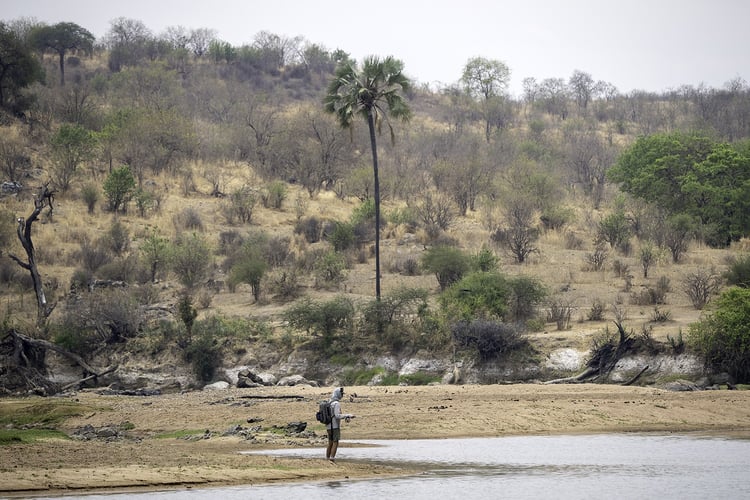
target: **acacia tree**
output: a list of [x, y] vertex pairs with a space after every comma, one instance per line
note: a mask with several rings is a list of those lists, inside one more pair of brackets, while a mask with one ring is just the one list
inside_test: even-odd
[[61, 22], [51, 26], [42, 26], [33, 31], [32, 36], [33, 43], [39, 50], [44, 51], [50, 50], [56, 53], [59, 59], [60, 77], [60, 85], [65, 86], [65, 76], [64, 67], [65, 55], [70, 51], [82, 51], [88, 54], [93, 50], [93, 44], [96, 38], [89, 31], [75, 23], [67, 22]]
[[44, 73], [40, 64], [22, 40], [9, 28], [4, 23], [0, 21], [0, 108], [4, 108], [14, 112], [21, 113], [30, 105], [30, 100], [23, 95], [23, 90], [35, 82], [44, 80]]
[[54, 162], [54, 170], [56, 183], [63, 193], [67, 191], [74, 175], [80, 164], [90, 158], [95, 146], [95, 138], [90, 131], [78, 125], [63, 124], [51, 139], [51, 143]]
[[489, 143], [492, 124], [497, 121], [498, 113], [502, 111], [501, 100], [510, 80], [510, 70], [506, 64], [498, 60], [492, 60], [481, 57], [476, 57], [469, 60], [465, 66], [461, 80], [468, 94], [473, 97], [481, 100], [482, 107], [485, 120], [485, 136]]
[[403, 63], [391, 56], [381, 59], [375, 56], [368, 56], [360, 69], [354, 61], [345, 60], [337, 67], [334, 78], [329, 84], [324, 102], [324, 111], [335, 115], [342, 128], [351, 128], [356, 116], [364, 118], [368, 125], [371, 146], [373, 166], [375, 213], [376, 300], [380, 301], [380, 190], [379, 186], [376, 129], [379, 133], [384, 120], [388, 126], [391, 134], [391, 141], [396, 140], [392, 125], [388, 119], [388, 115], [406, 121], [410, 118], [411, 112], [403, 96], [411, 87], [410, 81], [403, 73]]

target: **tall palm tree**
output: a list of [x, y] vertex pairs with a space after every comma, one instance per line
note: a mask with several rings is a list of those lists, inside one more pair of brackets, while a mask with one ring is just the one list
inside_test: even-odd
[[375, 210], [376, 299], [380, 301], [380, 200], [376, 130], [380, 132], [382, 123], [385, 122], [390, 130], [391, 140], [396, 138], [388, 116], [408, 121], [412, 113], [406, 103], [404, 95], [411, 87], [409, 79], [402, 73], [403, 63], [391, 56], [381, 59], [371, 55], [364, 60], [360, 70], [354, 61], [346, 60], [341, 62], [335, 72], [335, 76], [329, 85], [323, 102], [325, 111], [335, 115], [342, 128], [351, 128], [356, 116], [364, 118], [368, 124], [373, 163]]

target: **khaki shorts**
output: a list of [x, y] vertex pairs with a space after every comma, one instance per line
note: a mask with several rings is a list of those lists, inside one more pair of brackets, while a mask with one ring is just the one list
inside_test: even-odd
[[333, 429], [327, 429], [328, 437], [329, 441], [338, 442], [340, 439], [340, 428], [335, 428]]

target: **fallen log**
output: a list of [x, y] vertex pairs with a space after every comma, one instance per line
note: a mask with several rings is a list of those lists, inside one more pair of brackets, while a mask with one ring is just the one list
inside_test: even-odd
[[643, 369], [639, 371], [639, 373], [626, 382], [621, 385], [625, 386], [628, 386], [636, 382], [641, 376], [649, 367], [649, 365], [646, 365]]
[[95, 378], [105, 375], [112, 372], [118, 368], [115, 366], [99, 373], [94, 373], [77, 381], [73, 382], [61, 387], [60, 392], [63, 392], [71, 388], [81, 384]]

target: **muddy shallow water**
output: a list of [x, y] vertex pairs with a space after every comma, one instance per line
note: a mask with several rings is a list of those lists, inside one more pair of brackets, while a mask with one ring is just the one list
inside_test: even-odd
[[[161, 492], [88, 496], [80, 498], [135, 499], [143, 500], [188, 498], [193, 499], [223, 498], [284, 499], [292, 498], [319, 499], [332, 497], [364, 499], [405, 498], [409, 500], [455, 498], [673, 498], [677, 499], [708, 498], [750, 498], [750, 440], [697, 435], [639, 434], [603, 434], [599, 435], [536, 436], [458, 439], [357, 441], [371, 446], [358, 446], [352, 442], [342, 442], [337, 460], [362, 460], [417, 465], [423, 472], [414, 476], [365, 480], [198, 489]], [[251, 453], [262, 453], [287, 456], [314, 457], [324, 453], [319, 449], [285, 449]]]

